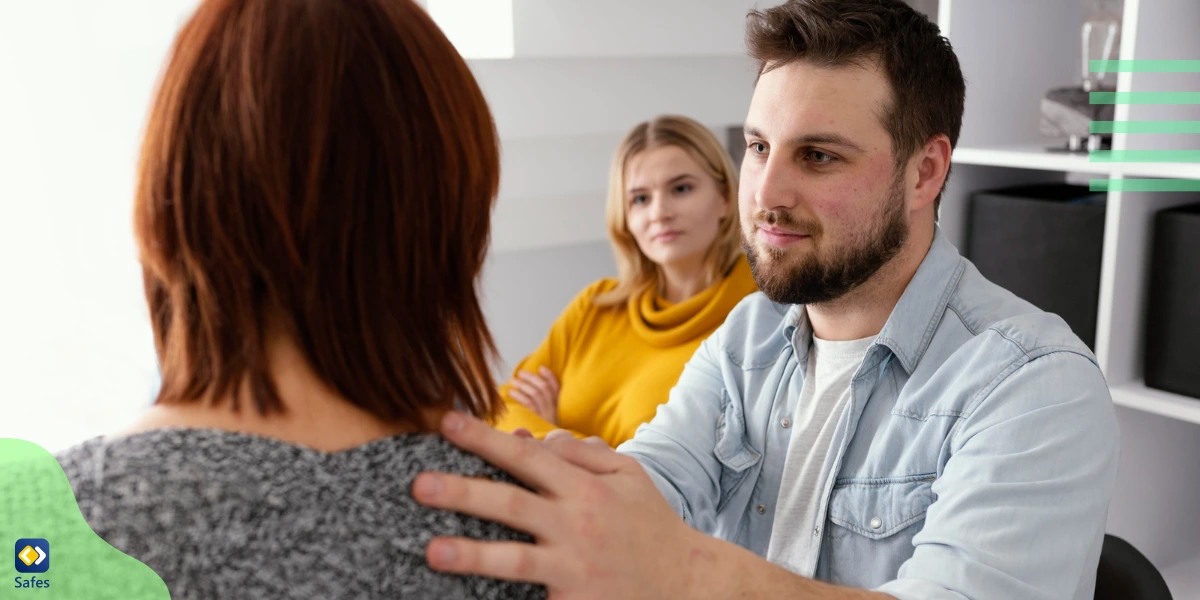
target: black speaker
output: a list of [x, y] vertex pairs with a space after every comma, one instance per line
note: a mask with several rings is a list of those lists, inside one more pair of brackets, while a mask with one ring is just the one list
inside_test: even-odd
[[747, 148], [743, 126], [730, 126], [725, 129], [726, 146], [735, 167], [740, 169]]
[[1063, 318], [1082, 341], [1094, 349], [1105, 217], [1105, 193], [1091, 193], [1087, 187], [1064, 184], [1037, 184], [976, 193], [972, 196], [968, 226], [967, 256], [985, 277], [1045, 311], [1054, 313]]
[[1200, 204], [1192, 204], [1159, 211], [1156, 215], [1154, 226], [1153, 259], [1150, 271], [1150, 286], [1147, 309], [1144, 374], [1147, 386], [1200, 399]]

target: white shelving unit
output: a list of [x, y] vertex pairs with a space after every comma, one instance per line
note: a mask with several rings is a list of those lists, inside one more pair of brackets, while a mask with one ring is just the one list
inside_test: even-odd
[[[1129, 541], [1158, 566], [1177, 600], [1200, 600], [1200, 519], [1194, 509], [1200, 490], [1200, 400], [1146, 387], [1142, 374], [1144, 320], [1154, 213], [1170, 206], [1200, 201], [1199, 193], [1113, 191], [1108, 196], [1095, 351], [1109, 382], [1122, 428], [1122, 463], [1107, 530]], [[1045, 150], [1053, 141], [1038, 135], [1038, 102], [1047, 89], [1078, 83], [1081, 73], [1079, 32], [1085, 13], [1082, 0], [1008, 0], [999, 3], [974, 0], [939, 0], [939, 24], [954, 45], [968, 82], [963, 132], [953, 158], [954, 167], [942, 210], [942, 229], [961, 246], [965, 238], [967, 206], [973, 191], [1016, 184], [1097, 179], [1171, 178], [1200, 179], [1200, 163], [1106, 163], [1090, 161], [1088, 157]], [[1126, 60], [1200, 59], [1200, 3], [1195, 0], [1125, 0], [1120, 58]], [[1122, 73], [1117, 76], [1118, 91], [1200, 91], [1200, 73]], [[1115, 134], [1114, 150], [1200, 148], [1200, 134]], [[1200, 120], [1200, 106], [1143, 105], [1117, 105], [1115, 120]]]
[[1177, 178], [1200, 179], [1200, 163], [1164, 163], [1158, 162], [1136, 163], [1115, 163], [1093, 162], [1085, 155], [1049, 152], [1044, 149], [1044, 145], [1028, 144], [1011, 144], [992, 147], [958, 147], [953, 156], [954, 163], [999, 167], [1025, 168], [1073, 173], [1082, 173], [1119, 178], [1145, 177], [1150, 178]]
[[1144, 383], [1137, 382], [1121, 385], [1115, 385], [1111, 387], [1113, 402], [1119, 405], [1183, 421], [1200, 424], [1200, 409], [1197, 405], [1196, 399], [1146, 387]]

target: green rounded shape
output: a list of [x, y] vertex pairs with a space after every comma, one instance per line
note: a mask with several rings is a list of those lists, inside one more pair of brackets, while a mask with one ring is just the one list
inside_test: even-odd
[[166, 585], [152, 569], [108, 544], [92, 530], [84, 519], [66, 475], [53, 455], [38, 445], [24, 440], [0, 438], [0, 550], [7, 554], [17, 541], [24, 538], [43, 538], [49, 543], [49, 568], [43, 573], [19, 573], [17, 569], [19, 548], [0, 562], [0, 571], [8, 576], [0, 582], [0, 598], [26, 598], [30, 600], [89, 599], [167, 600], [170, 596]]

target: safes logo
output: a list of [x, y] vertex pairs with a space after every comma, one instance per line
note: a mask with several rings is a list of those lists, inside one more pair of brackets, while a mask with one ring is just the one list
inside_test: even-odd
[[[14, 549], [14, 565], [17, 573], [46, 573], [50, 567], [50, 545], [47, 539], [39, 538], [23, 538], [16, 541]], [[15, 588], [24, 588], [45, 589], [50, 587], [50, 581], [44, 578], [40, 579], [36, 576], [26, 577], [18, 576], [14, 578]]]
[[47, 540], [39, 538], [24, 538], [16, 540], [15, 549], [15, 567], [18, 573], [46, 573], [50, 566], [50, 547]]

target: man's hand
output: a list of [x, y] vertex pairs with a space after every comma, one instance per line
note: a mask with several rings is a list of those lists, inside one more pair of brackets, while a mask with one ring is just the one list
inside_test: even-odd
[[427, 560], [433, 569], [546, 584], [553, 599], [592, 598], [655, 599], [687, 596], [685, 590], [694, 583], [687, 577], [716, 559], [708, 545], [714, 541], [689, 527], [673, 512], [637, 461], [609, 449], [602, 441], [580, 441], [567, 434], [548, 436], [544, 442], [497, 432], [479, 420], [457, 413], [449, 413], [442, 422], [442, 434], [453, 443], [484, 458], [529, 485], [534, 491], [489, 480], [434, 473], [421, 474], [412, 485], [415, 499], [424, 504], [492, 520], [534, 535], [537, 544], [438, 538], [427, 547]]

